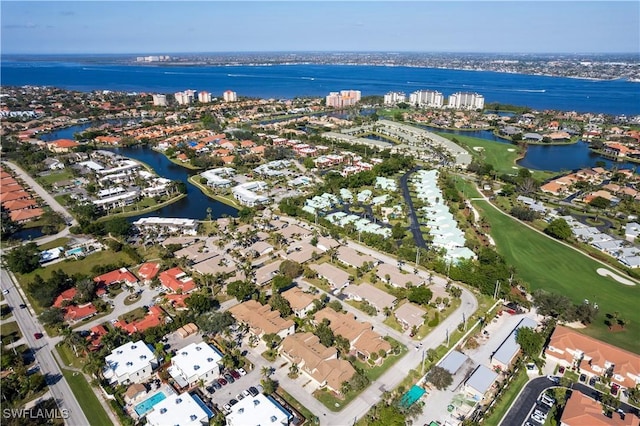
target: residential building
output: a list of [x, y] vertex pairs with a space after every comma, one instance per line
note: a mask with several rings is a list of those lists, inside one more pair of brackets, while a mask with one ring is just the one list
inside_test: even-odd
[[156, 305], [149, 307], [149, 310], [143, 319], [129, 323], [119, 320], [113, 323], [113, 326], [125, 330], [128, 334], [132, 334], [136, 332], [142, 332], [150, 328], [160, 326], [165, 316], [164, 311], [159, 306]]
[[349, 284], [349, 279], [350, 275], [345, 271], [327, 263], [323, 263], [319, 265], [315, 264], [311, 264], [309, 267], [317, 273], [319, 277], [326, 280], [332, 288], [337, 289], [341, 289]]
[[372, 266], [376, 264], [377, 260], [370, 256], [365, 254], [364, 255], [359, 253], [355, 250], [347, 246], [342, 246], [337, 249], [337, 259], [342, 263], [348, 266], [355, 268], [361, 268], [366, 265]]
[[363, 283], [359, 285], [349, 285], [341, 291], [350, 299], [358, 301], [365, 301], [375, 308], [379, 312], [383, 312], [385, 308], [390, 308], [397, 302], [397, 298], [367, 283]]
[[568, 399], [562, 413], [560, 424], [562, 426], [582, 426], [586, 425], [593, 426], [639, 426], [640, 420], [636, 416], [630, 413], [624, 416], [624, 418], [617, 413], [613, 413], [612, 417], [608, 417], [604, 414], [602, 404], [594, 400], [578, 391], [573, 391]]
[[406, 98], [405, 93], [401, 92], [388, 92], [388, 93], [384, 95], [384, 104], [387, 105], [393, 105], [404, 102]]
[[109, 286], [117, 283], [121, 283], [125, 284], [129, 286], [133, 286], [139, 282], [136, 276], [130, 272], [127, 268], [124, 267], [119, 269], [100, 275], [94, 278], [94, 282], [95, 282], [100, 286]]
[[326, 106], [340, 109], [355, 105], [360, 101], [361, 97], [361, 92], [357, 90], [343, 90], [339, 92], [330, 92], [328, 96], [326, 96]]
[[487, 367], [483, 365], [479, 365], [470, 376], [465, 383], [464, 388], [466, 393], [473, 398], [479, 401], [483, 400], [486, 394], [491, 388], [498, 377], [498, 374]]
[[49, 150], [50, 150], [56, 153], [65, 153], [70, 152], [74, 148], [80, 145], [79, 143], [73, 140], [65, 139], [59, 139], [48, 143]]
[[314, 301], [315, 300], [319, 299], [319, 297], [310, 293], [307, 293], [298, 287], [294, 287], [280, 294], [289, 302], [289, 303], [295, 315], [300, 318], [304, 318], [309, 312], [313, 310], [315, 306]]
[[160, 268], [160, 264], [153, 262], [146, 262], [141, 265], [138, 270], [138, 275], [144, 280], [145, 284], [149, 283], [155, 278], [158, 273]]
[[[368, 360], [370, 355], [375, 352], [379, 355], [381, 351], [384, 353], [389, 353], [391, 349], [391, 345], [378, 334], [372, 330], [373, 326], [369, 323], [357, 321], [355, 317], [352, 313], [339, 313], [328, 307], [317, 312], [314, 316], [314, 322], [319, 323], [326, 319], [329, 321], [329, 326], [336, 335], [340, 335], [350, 341], [350, 349], [355, 355], [362, 360]], [[382, 356], [376, 360], [377, 364], [382, 362]]]
[[269, 283], [279, 272], [279, 268], [282, 261], [278, 259], [277, 261], [264, 265], [257, 269], [255, 273], [255, 277], [256, 285], [263, 286]]
[[211, 93], [210, 92], [202, 91], [198, 93], [198, 101], [201, 103], [210, 103], [212, 99]]
[[226, 426], [232, 426], [288, 425], [294, 416], [272, 397], [259, 394], [254, 397], [246, 397], [231, 407], [231, 411], [226, 417]]
[[525, 317], [517, 324], [509, 335], [498, 348], [491, 357], [491, 366], [499, 368], [504, 371], [508, 369], [516, 356], [520, 351], [520, 346], [516, 341], [516, 337], [519, 329], [526, 327], [535, 330], [538, 325], [536, 321], [530, 318]]
[[269, 204], [269, 198], [263, 195], [256, 193], [256, 191], [263, 191], [267, 188], [267, 184], [262, 181], [252, 181], [237, 185], [231, 189], [235, 199], [236, 198], [241, 204], [252, 207]]
[[177, 351], [175, 356], [171, 357], [171, 367], [167, 370], [181, 388], [195, 385], [201, 381], [206, 384], [219, 377], [220, 371], [220, 365], [222, 358], [222, 354], [210, 345], [204, 342], [193, 343]]
[[640, 355], [630, 352], [593, 338], [563, 326], [557, 326], [553, 333], [545, 351], [547, 362], [554, 361], [566, 367], [577, 367], [580, 373], [583, 373], [590, 377], [609, 376], [612, 382], [624, 388], [634, 388], [640, 384]]
[[439, 108], [443, 107], [444, 103], [444, 97], [442, 93], [437, 91], [429, 90], [420, 90], [410, 94], [409, 102], [412, 106], [416, 105], [420, 107], [432, 107]]
[[175, 96], [176, 102], [180, 105], [186, 105], [190, 104], [194, 102], [196, 90], [186, 90], [184, 91], [175, 93], [174, 98]]
[[410, 329], [414, 327], [420, 327], [424, 322], [427, 311], [415, 304], [408, 302], [397, 308], [394, 314], [395, 317], [405, 330]]
[[97, 313], [97, 309], [91, 302], [80, 305], [69, 305], [63, 309], [65, 312], [64, 317], [65, 321], [74, 322], [80, 321], [89, 318], [93, 316]]
[[120, 385], [132, 383], [139, 383], [147, 380], [158, 365], [157, 361], [150, 346], [141, 340], [136, 342], [128, 342], [113, 350], [105, 359], [105, 367], [103, 371], [103, 377], [111, 383], [115, 383]]
[[163, 287], [169, 291], [175, 293], [179, 293], [183, 294], [192, 292], [197, 288], [193, 279], [186, 274], [180, 267], [175, 267], [159, 274], [159, 279]]
[[181, 394], [171, 394], [165, 399], [154, 405], [152, 411], [146, 415], [147, 425], [152, 426], [181, 425], [179, 426], [201, 426], [209, 424], [209, 415], [195, 399], [188, 392]]
[[188, 235], [196, 235], [197, 233], [198, 222], [193, 219], [175, 218], [145, 217], [133, 222], [133, 225], [140, 230], [147, 230], [160, 231], [172, 233], [177, 232]]
[[165, 94], [153, 94], [153, 105], [156, 106], [167, 106], [167, 99]]
[[237, 101], [237, 93], [233, 91], [229, 90], [228, 90], [224, 92], [223, 93], [223, 100], [226, 102], [233, 102]]
[[232, 307], [228, 310], [238, 322], [248, 325], [251, 333], [261, 338], [264, 334], [276, 334], [282, 338], [294, 333], [295, 327], [295, 323], [291, 320], [286, 320], [281, 317], [279, 311], [272, 311], [270, 305], [263, 305], [254, 300], [250, 300]]
[[336, 348], [322, 345], [318, 337], [311, 333], [296, 333], [285, 338], [280, 348], [280, 354], [292, 363], [297, 365], [301, 372], [315, 382], [320, 387], [325, 387], [339, 394], [341, 393], [341, 386], [343, 382], [351, 379], [355, 373], [355, 370], [348, 361], [338, 359]]
[[381, 280], [395, 287], [400, 287], [405, 288], [409, 285], [415, 286], [419, 286], [425, 283], [425, 280], [417, 274], [404, 273], [395, 266], [384, 263], [377, 266], [376, 276]]
[[448, 101], [448, 107], [458, 109], [467, 109], [472, 110], [479, 109], [483, 109], [485, 100], [483, 96], [477, 93], [463, 92], [458, 92], [449, 96]]

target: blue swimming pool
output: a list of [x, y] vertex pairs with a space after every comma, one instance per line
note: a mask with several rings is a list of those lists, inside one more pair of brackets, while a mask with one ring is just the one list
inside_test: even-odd
[[197, 404], [204, 410], [210, 420], [212, 418], [214, 414], [212, 410], [205, 404], [197, 394], [193, 393], [191, 395]]
[[414, 385], [407, 393], [405, 393], [401, 399], [400, 404], [405, 407], [409, 407], [421, 398], [426, 392], [424, 389], [418, 386]]
[[67, 256], [72, 255], [78, 255], [83, 254], [84, 250], [84, 248], [82, 247], [78, 247], [67, 251], [66, 254]]
[[166, 399], [166, 395], [162, 392], [160, 392], [155, 394], [149, 398], [143, 401], [135, 406], [135, 412], [139, 415], [137, 416], [142, 416], [149, 412], [153, 407], [153, 406]]

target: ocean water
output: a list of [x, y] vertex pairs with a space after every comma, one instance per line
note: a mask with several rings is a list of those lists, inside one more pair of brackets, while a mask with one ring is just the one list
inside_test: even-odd
[[446, 96], [459, 91], [473, 91], [484, 95], [486, 101], [528, 106], [532, 108], [631, 115], [640, 114], [640, 84], [623, 80], [601, 81], [556, 77], [523, 75], [491, 72], [404, 67], [329, 65], [220, 66], [161, 66], [92, 64], [76, 62], [14, 60], [2, 58], [0, 79], [1, 85], [45, 85], [83, 91], [106, 90], [136, 92], [171, 93], [187, 89], [211, 91], [214, 96], [221, 96], [224, 90], [234, 90], [241, 96], [284, 99], [308, 96], [325, 96], [328, 92], [346, 89], [361, 90], [363, 95], [381, 95], [389, 91], [403, 91], [408, 94], [419, 89], [439, 90]]

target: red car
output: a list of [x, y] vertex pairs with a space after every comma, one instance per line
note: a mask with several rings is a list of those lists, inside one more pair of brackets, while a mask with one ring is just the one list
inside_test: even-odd
[[223, 386], [227, 384], [227, 381], [225, 379], [221, 378], [219, 380], [218, 378], [218, 383]]
[[39, 333], [34, 333], [34, 338], [37, 339], [41, 339], [43, 337], [43, 333], [41, 333], [37, 332]]
[[615, 383], [611, 385], [611, 395], [616, 396], [618, 393], [619, 387], [620, 386]]
[[231, 370], [230, 373], [235, 380], [240, 379], [241, 376], [240, 373], [235, 370]]

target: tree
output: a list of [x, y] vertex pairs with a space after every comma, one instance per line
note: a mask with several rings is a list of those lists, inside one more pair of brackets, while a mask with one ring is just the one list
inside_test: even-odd
[[213, 312], [200, 315], [195, 321], [198, 326], [204, 333], [217, 334], [228, 328], [236, 322], [230, 312], [226, 311], [224, 312]]
[[571, 229], [567, 222], [563, 218], [558, 218], [549, 223], [549, 225], [545, 228], [544, 232], [553, 237], [562, 240], [566, 240], [571, 237], [572, 233]]
[[325, 318], [316, 328], [314, 334], [318, 337], [320, 341], [324, 346], [329, 347], [333, 346], [335, 339], [334, 333], [329, 326], [329, 321]]
[[36, 243], [32, 242], [13, 248], [6, 256], [6, 262], [9, 269], [14, 272], [22, 274], [28, 273], [38, 268], [39, 264], [39, 251]]
[[59, 229], [65, 225], [65, 221], [63, 217], [58, 213], [54, 211], [45, 211], [39, 220], [43, 223], [42, 232], [47, 235], [49, 235], [57, 233]]
[[272, 281], [272, 290], [274, 294], [279, 293], [291, 286], [292, 282], [292, 279], [283, 275], [278, 274], [274, 277]]
[[597, 196], [589, 202], [590, 205], [597, 208], [601, 209], [605, 209], [611, 206], [611, 201], [603, 197], [599, 196]]
[[348, 339], [340, 335], [335, 335], [334, 338], [334, 345], [338, 351], [340, 355], [344, 357], [349, 353], [350, 347], [350, 343]]
[[266, 396], [270, 395], [276, 391], [278, 387], [278, 382], [270, 378], [266, 378], [261, 380], [261, 384], [263, 388], [263, 392]]
[[338, 313], [343, 312], [342, 304], [337, 300], [332, 300], [326, 304], [329, 307]]
[[397, 222], [392, 228], [392, 238], [395, 240], [399, 240], [405, 237], [406, 233], [406, 228], [401, 224], [403, 223]]
[[194, 293], [189, 296], [185, 301], [185, 303], [190, 310], [196, 314], [201, 314], [205, 312], [210, 311], [214, 306], [214, 300], [205, 294], [201, 293]]
[[302, 274], [304, 270], [301, 264], [295, 261], [289, 260], [287, 259], [282, 262], [279, 267], [279, 272], [285, 276], [293, 280], [298, 277]]
[[419, 287], [414, 287], [410, 289], [407, 295], [407, 299], [412, 302], [422, 305], [428, 305], [433, 295], [432, 291], [428, 287], [424, 286]]
[[284, 298], [280, 293], [276, 293], [271, 296], [269, 301], [269, 305], [274, 309], [280, 312], [280, 313], [284, 318], [292, 314], [292, 309], [290, 304], [288, 300]]
[[540, 333], [535, 331], [529, 327], [522, 327], [517, 330], [516, 337], [516, 343], [518, 343], [524, 355], [528, 357], [533, 359], [537, 358], [541, 350], [544, 343], [544, 336]]
[[39, 318], [44, 324], [49, 325], [56, 325], [61, 324], [64, 320], [64, 311], [59, 308], [53, 307], [45, 310], [41, 313]]
[[428, 379], [439, 391], [445, 389], [452, 384], [453, 380], [451, 373], [447, 370], [439, 366], [435, 366], [431, 368]]
[[109, 234], [117, 236], [127, 236], [131, 232], [132, 226], [130, 222], [128, 222], [126, 218], [122, 217], [117, 217], [104, 222], [104, 230]]
[[227, 289], [227, 293], [231, 296], [235, 297], [239, 301], [241, 302], [248, 299], [257, 292], [257, 287], [249, 281], [245, 281], [237, 280], [239, 281], [234, 281], [228, 284]]

